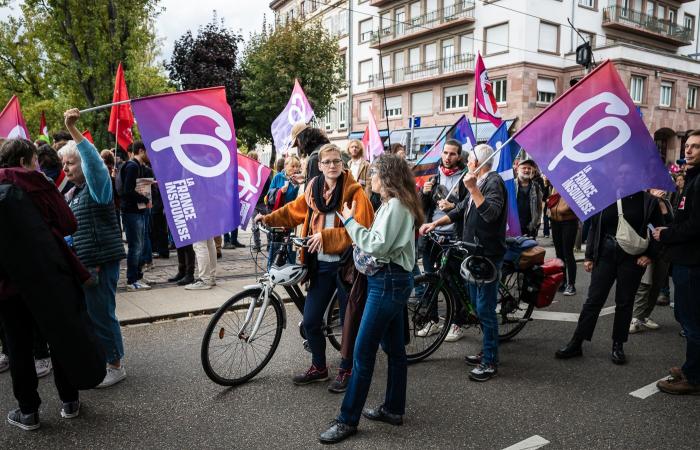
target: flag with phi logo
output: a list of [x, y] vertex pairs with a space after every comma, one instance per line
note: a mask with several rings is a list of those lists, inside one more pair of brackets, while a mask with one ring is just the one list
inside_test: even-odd
[[502, 121], [495, 96], [493, 91], [493, 87], [488, 75], [483, 59], [478, 52], [475, 65], [475, 97], [474, 114], [477, 119], [485, 119], [491, 122], [497, 127], [501, 125]]
[[271, 128], [271, 132], [276, 150], [280, 152], [285, 155], [287, 151], [294, 143], [290, 141], [290, 135], [294, 124], [299, 122], [308, 123], [314, 116], [314, 112], [298, 80], [295, 79], [295, 82], [291, 97], [282, 113], [273, 121]]
[[548, 178], [579, 218], [583, 220], [599, 212], [619, 199], [649, 188], [656, 188], [671, 191], [675, 190], [674, 183], [660, 156], [654, 141], [613, 64], [608, 59], [566, 92], [547, 108], [517, 132], [513, 138], [536, 160], [540, 169]]
[[168, 94], [133, 100], [131, 105], [139, 125], [139, 130], [149, 155], [163, 201], [168, 222], [176, 247], [180, 247], [226, 233], [237, 228], [241, 222], [240, 211], [236, 135], [230, 106], [227, 102], [224, 87], [215, 87], [206, 89]]
[[249, 221], [255, 213], [255, 207], [260, 197], [267, 194], [263, 190], [266, 182], [271, 173], [271, 169], [255, 160], [240, 153], [237, 154], [238, 167], [238, 190], [240, 202], [240, 213], [241, 227], [246, 228]]
[[30, 135], [24, 118], [22, 114], [19, 99], [15, 96], [13, 96], [0, 114], [0, 137], [4, 137], [10, 139], [17, 138], [30, 139]]

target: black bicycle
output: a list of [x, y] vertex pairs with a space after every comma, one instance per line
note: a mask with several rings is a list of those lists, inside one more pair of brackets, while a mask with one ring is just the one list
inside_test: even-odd
[[[480, 326], [479, 320], [460, 272], [460, 267], [465, 258], [470, 255], [480, 255], [483, 249], [478, 245], [448, 239], [431, 231], [426, 237], [438, 245], [442, 250], [437, 271], [416, 277], [414, 289], [408, 303], [408, 308], [410, 339], [406, 347], [406, 352], [409, 363], [421, 361], [436, 351], [445, 339], [458, 313], [465, 327]], [[528, 287], [524, 281], [526, 273], [510, 265], [504, 265], [498, 291], [497, 313], [499, 320], [499, 341], [506, 341], [518, 334], [530, 320], [534, 307], [534, 303], [525, 301], [527, 296], [523, 295]]]

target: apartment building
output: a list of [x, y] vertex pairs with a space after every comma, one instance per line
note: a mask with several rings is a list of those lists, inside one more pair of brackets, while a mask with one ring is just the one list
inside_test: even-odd
[[[700, 89], [700, 54], [697, 19], [700, 15], [700, 0], [347, 0], [348, 34], [344, 49], [348, 59], [347, 125], [340, 130], [338, 118], [329, 117], [330, 128], [336, 136], [361, 134], [367, 124], [370, 107], [384, 128], [391, 130], [390, 139], [408, 144], [413, 151], [423, 149], [462, 114], [473, 115], [474, 56], [478, 50], [484, 56], [503, 117], [512, 121], [514, 129], [532, 119], [567, 89], [572, 81], [581, 78], [586, 72], [576, 63], [575, 48], [585, 40], [592, 43], [596, 62], [612, 59], [656, 142], [661, 156], [669, 162], [681, 157], [687, 131], [700, 128], [698, 93]], [[475, 121], [470, 117], [480, 140], [485, 140], [493, 130], [490, 124]], [[421, 117], [421, 127], [409, 132], [410, 117]], [[571, 20], [578, 32], [569, 26], [567, 19]], [[271, 2], [297, 4], [309, 2]]]

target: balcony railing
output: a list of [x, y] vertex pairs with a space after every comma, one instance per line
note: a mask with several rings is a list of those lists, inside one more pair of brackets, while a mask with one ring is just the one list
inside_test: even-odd
[[474, 69], [474, 55], [467, 53], [462, 54], [427, 62], [412, 66], [392, 70], [377, 74], [371, 75], [369, 81], [370, 89], [379, 88], [385, 85], [391, 85], [399, 83], [424, 79]]
[[617, 6], [610, 6], [603, 9], [603, 21], [628, 26], [626, 27], [635, 28], [646, 33], [650, 33], [669, 40], [677, 42], [692, 42], [692, 29], [671, 22], [667, 20], [661, 19], [641, 13], [641, 12]]
[[404, 22], [394, 22], [390, 19], [391, 24], [383, 27], [379, 30], [371, 32], [370, 45], [375, 45], [382, 41], [389, 41], [407, 35], [422, 31], [428, 28], [432, 28], [458, 19], [467, 18], [474, 18], [474, 0], [462, 0], [454, 5], [433, 11], [427, 13]]

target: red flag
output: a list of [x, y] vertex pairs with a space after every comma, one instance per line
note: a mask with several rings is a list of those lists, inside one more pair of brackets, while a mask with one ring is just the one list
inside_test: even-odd
[[18, 138], [30, 139], [29, 131], [28, 131], [25, 120], [22, 114], [19, 99], [14, 95], [0, 114], [0, 137], [5, 137], [9, 139]]
[[369, 126], [367, 126], [361, 139], [362, 145], [363, 143], [364, 152], [363, 152], [365, 159], [369, 161], [370, 157], [369, 156]]
[[41, 116], [40, 123], [40, 127], [39, 134], [44, 136], [48, 136], [48, 130], [44, 111], [42, 111]]
[[[133, 142], [132, 128], [134, 123], [134, 117], [129, 103], [112, 106], [108, 130], [111, 133], [116, 135], [118, 145], [125, 149]], [[130, 99], [125, 81], [121, 62], [118, 67], [115, 81], [115, 85], [112, 102], [118, 102]]]
[[497, 127], [501, 125], [502, 121], [498, 108], [492, 85], [489, 79], [487, 71], [480, 53], [478, 53], [475, 65], [475, 99], [474, 114], [476, 118], [480, 118], [488, 120]]
[[83, 137], [89, 141], [90, 143], [94, 144], [94, 140], [92, 136], [90, 131], [86, 129], [82, 133]]

